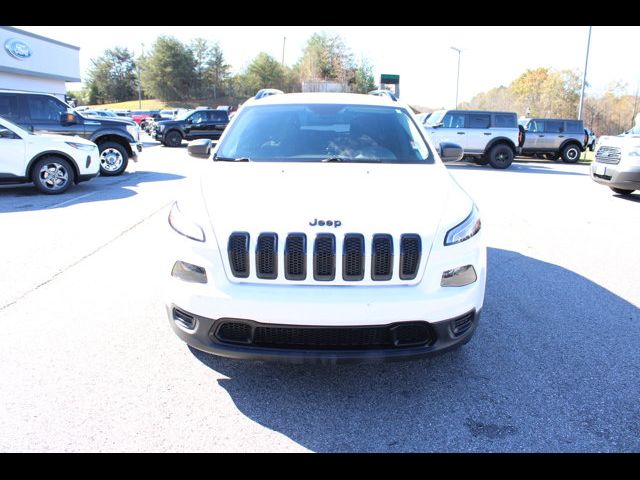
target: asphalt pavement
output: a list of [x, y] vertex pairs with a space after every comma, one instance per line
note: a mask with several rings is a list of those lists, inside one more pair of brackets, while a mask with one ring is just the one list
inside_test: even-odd
[[185, 148], [172, 149], [148, 143], [138, 162], [130, 164], [125, 176], [90, 180], [60, 196], [43, 196], [30, 186], [0, 187], [0, 266], [0, 435], [0, 451], [7, 451], [422, 452], [442, 451], [467, 452], [639, 452], [640, 440], [640, 192], [626, 199], [591, 181], [587, 166], [547, 162], [521, 162], [504, 171], [467, 164], [450, 166], [449, 171], [478, 203], [488, 244], [488, 284], [481, 322], [472, 342], [458, 350], [415, 362], [333, 366], [277, 364], [226, 360], [191, 350], [172, 333], [164, 312], [162, 290], [164, 275], [157, 258], [168, 254], [164, 247], [169, 206], [183, 188], [189, 188], [208, 160], [189, 157]]

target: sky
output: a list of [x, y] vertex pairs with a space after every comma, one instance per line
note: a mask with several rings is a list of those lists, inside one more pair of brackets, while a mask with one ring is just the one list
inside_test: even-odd
[[[101, 55], [105, 49], [117, 46], [127, 47], [137, 55], [144, 49], [147, 53], [158, 35], [171, 35], [184, 42], [199, 37], [218, 42], [234, 74], [242, 71], [259, 52], [263, 51], [282, 61], [284, 44], [284, 62], [291, 67], [299, 59], [307, 39], [315, 32], [338, 34], [357, 59], [364, 57], [373, 65], [376, 83], [382, 74], [400, 74], [400, 94], [403, 102], [432, 108], [455, 107], [458, 54], [451, 46], [461, 49], [460, 68], [459, 101], [468, 101], [476, 94], [501, 85], [507, 85], [526, 70], [541, 67], [572, 70], [581, 76], [584, 68], [589, 26], [565, 26], [542, 27], [532, 26], [434, 27], [302, 26], [201, 26], [15, 26], [21, 29], [80, 47], [80, 73], [83, 80], [91, 64], [90, 60]], [[640, 27], [617, 27], [594, 26], [592, 30], [588, 63], [586, 96], [600, 96], [612, 82], [620, 81], [627, 85], [626, 93], [635, 95], [640, 79], [640, 64], [637, 60], [637, 47], [640, 43]], [[69, 89], [78, 89], [80, 84], [68, 84]]]

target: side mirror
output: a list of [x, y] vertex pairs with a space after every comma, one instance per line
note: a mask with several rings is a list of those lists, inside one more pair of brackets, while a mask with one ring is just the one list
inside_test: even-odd
[[188, 154], [192, 156], [199, 157], [208, 157], [210, 154], [213, 146], [213, 142], [209, 139], [197, 139], [189, 142], [187, 149]]
[[444, 142], [440, 144], [439, 150], [440, 156], [443, 162], [455, 162], [459, 161], [463, 158], [464, 152], [463, 148], [459, 145], [452, 143]]
[[15, 138], [15, 137], [14, 133], [10, 130], [5, 128], [0, 127], [0, 138], [4, 138], [11, 139]]
[[60, 121], [61, 125], [70, 125], [78, 123], [77, 118], [75, 114], [70, 112], [68, 112], [61, 114], [61, 116]]
[[191, 124], [193, 123], [193, 119], [190, 117], [185, 120], [185, 121], [187, 124]]

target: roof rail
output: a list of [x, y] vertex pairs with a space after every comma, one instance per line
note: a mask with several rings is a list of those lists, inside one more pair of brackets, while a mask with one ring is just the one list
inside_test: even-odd
[[283, 91], [276, 89], [269, 88], [265, 89], [262, 89], [257, 92], [254, 98], [257, 99], [263, 98], [271, 95], [280, 94], [284, 94], [284, 92]]
[[383, 89], [377, 89], [379, 90], [374, 90], [367, 93], [371, 95], [382, 96], [388, 97], [394, 101], [398, 101], [398, 99], [391, 91]]

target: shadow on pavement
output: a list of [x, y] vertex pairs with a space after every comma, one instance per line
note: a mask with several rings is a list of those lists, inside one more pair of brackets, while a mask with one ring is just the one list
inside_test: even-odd
[[[540, 164], [531, 162], [523, 163], [514, 162], [509, 168], [502, 170], [497, 170], [488, 165], [484, 166], [477, 165], [464, 162], [465, 163], [446, 163], [447, 168], [456, 169], [472, 169], [480, 171], [499, 171], [517, 173], [551, 174], [558, 175], [575, 175], [588, 176], [589, 172], [575, 171], [565, 171], [553, 168], [553, 164], [547, 163], [550, 166], [544, 166]], [[579, 166], [578, 167], [584, 166], [579, 164], [570, 164], [571, 167]], [[562, 166], [569, 166], [569, 164], [562, 164]]]
[[[279, 432], [309, 450], [324, 452], [372, 451], [639, 451], [640, 445], [640, 317], [639, 308], [570, 270], [510, 251], [490, 248], [488, 285], [481, 322], [473, 340], [461, 349], [428, 359], [413, 362], [339, 366], [293, 365], [228, 360], [190, 349], [199, 361], [227, 378], [218, 379], [241, 413], [264, 427]], [[209, 408], [211, 416], [218, 414], [214, 404], [197, 408]]]
[[137, 194], [135, 190], [131, 188], [145, 182], [161, 182], [177, 180], [186, 178], [180, 175], [149, 171], [137, 171], [135, 172], [127, 172], [117, 177], [104, 177], [100, 176], [85, 182], [75, 185], [63, 194], [55, 195], [46, 195], [41, 193], [31, 184], [4, 186], [0, 187], [0, 213], [7, 212], [21, 212], [65, 207], [71, 205], [79, 203], [95, 202], [128, 198]]

